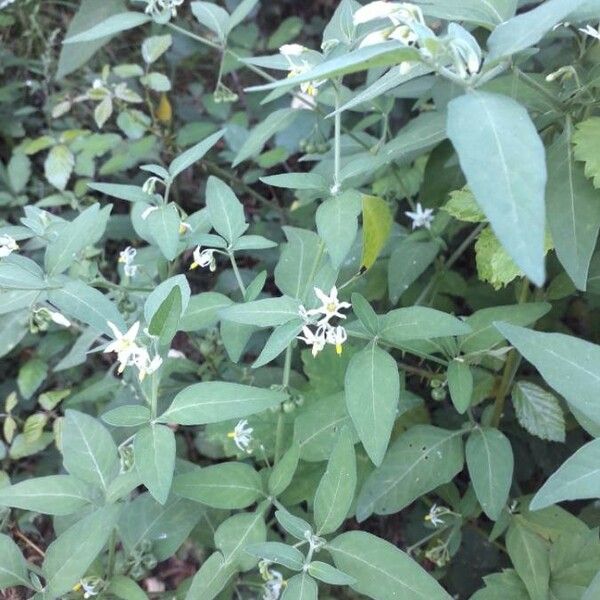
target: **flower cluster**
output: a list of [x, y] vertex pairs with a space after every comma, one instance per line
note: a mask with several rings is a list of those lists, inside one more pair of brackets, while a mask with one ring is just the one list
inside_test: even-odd
[[[340, 302], [338, 298], [338, 289], [333, 285], [328, 295], [319, 288], [314, 288], [315, 294], [322, 304], [319, 308], [307, 310], [304, 306], [300, 306], [299, 313], [305, 323], [302, 334], [297, 337], [312, 348], [312, 355], [316, 356], [328, 344], [334, 345], [338, 354], [342, 353], [342, 345], [347, 339], [347, 333], [342, 325], [332, 325], [330, 321], [334, 318], [347, 319], [345, 315], [339, 310], [351, 308], [351, 304], [347, 302]], [[323, 315], [314, 324], [312, 321], [313, 317]], [[315, 325], [315, 330], [310, 329], [310, 325]]]
[[[309, 60], [314, 54], [318, 54], [299, 44], [287, 44], [280, 47], [280, 52], [287, 60], [289, 67], [288, 77], [292, 77], [300, 75], [310, 70], [314, 66], [313, 61]], [[326, 80], [317, 80], [300, 83], [301, 92], [311, 98], [317, 95], [318, 89]]]
[[136, 340], [140, 325], [139, 321], [132, 325], [128, 331], [123, 333], [111, 322], [107, 322], [114, 335], [115, 339], [106, 346], [103, 353], [109, 353], [113, 352], [117, 353], [117, 359], [119, 363], [118, 373], [122, 373], [127, 366], [135, 366], [138, 370], [138, 375], [139, 381], [143, 381], [146, 375], [154, 373], [162, 364], [162, 358], [158, 355], [151, 358], [148, 350], [144, 347], [137, 344]]
[[165, 11], [170, 11], [172, 17], [177, 16], [177, 8], [183, 4], [184, 0], [147, 0], [147, 5], [144, 11], [148, 14], [152, 14], [161, 13]]
[[133, 262], [137, 253], [137, 250], [131, 246], [127, 246], [124, 250], [119, 253], [119, 257], [118, 262], [124, 264], [124, 272], [127, 277], [134, 278], [137, 272], [138, 265], [134, 264]]
[[599, 24], [598, 29], [594, 29], [589, 23], [585, 28], [580, 28], [579, 31], [580, 31], [587, 35], [596, 39], [600, 40], [600, 26]]
[[8, 256], [14, 251], [20, 249], [14, 238], [8, 235], [0, 235], [0, 259]]
[[267, 560], [261, 560], [258, 565], [259, 571], [264, 582], [262, 600], [278, 600], [286, 583], [281, 573], [274, 569], [270, 568], [271, 562]]

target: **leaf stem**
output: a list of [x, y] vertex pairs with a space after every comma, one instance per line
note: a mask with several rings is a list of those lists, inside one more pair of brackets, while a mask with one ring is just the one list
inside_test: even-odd
[[[275, 440], [274, 461], [274, 466], [278, 463], [281, 455], [281, 451], [283, 443], [284, 423], [284, 416], [283, 407], [280, 407], [277, 420]], [[286, 350], [284, 361], [282, 384], [283, 389], [288, 389], [291, 370], [292, 348], [292, 344], [289, 344]]]
[[[501, 419], [505, 404], [506, 397], [515, 375], [518, 365], [519, 353], [513, 348], [509, 353], [506, 359], [500, 383], [496, 393], [491, 424], [492, 427], [498, 427]], [[518, 304], [523, 304], [527, 299], [529, 291], [529, 282], [527, 278], [523, 278], [522, 285], [518, 299]]]
[[229, 252], [229, 257], [231, 262], [232, 268], [236, 278], [238, 285], [243, 296], [245, 299], [246, 293], [246, 288], [242, 280], [236, 260], [233, 252]]
[[335, 108], [336, 110], [334, 120], [334, 166], [333, 189], [337, 193], [340, 188], [340, 168], [341, 146], [341, 116], [342, 112], [339, 110], [340, 106], [340, 93], [337, 85], [335, 85]]

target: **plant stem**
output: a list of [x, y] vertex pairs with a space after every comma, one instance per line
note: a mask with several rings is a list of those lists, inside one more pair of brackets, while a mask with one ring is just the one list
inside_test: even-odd
[[223, 51], [222, 46], [208, 39], [193, 33], [172, 23], [167, 23], [167, 27], [181, 34], [191, 38], [205, 45], [217, 50]]
[[341, 145], [341, 111], [339, 110], [340, 106], [340, 93], [337, 85], [335, 85], [335, 108], [336, 110], [334, 120], [334, 165], [333, 188], [336, 192], [340, 190], [340, 167]]
[[107, 566], [107, 579], [109, 580], [113, 577], [115, 568], [116, 556], [116, 544], [117, 542], [116, 531], [114, 528], [109, 539], [109, 550]]
[[[501, 419], [504, 408], [506, 398], [513, 379], [516, 372], [517, 361], [519, 357], [517, 350], [513, 348], [509, 353], [506, 359], [501, 379], [495, 398], [493, 413], [491, 424], [492, 427], [498, 427]], [[527, 298], [529, 290], [529, 283], [526, 277], [522, 282], [522, 286], [519, 295], [518, 304], [523, 304]]]
[[235, 257], [233, 252], [229, 252], [229, 256], [231, 263], [238, 285], [243, 296], [245, 299], [246, 292], [246, 288], [242, 280]]
[[[276, 428], [274, 459], [274, 465], [276, 465], [280, 458], [283, 441], [284, 425], [284, 415], [283, 408], [280, 406]], [[284, 390], [288, 388], [291, 370], [292, 348], [292, 344], [289, 344], [286, 350], [284, 361], [283, 375], [282, 380], [282, 386]]]
[[449, 528], [452, 525], [448, 524], [438, 529], [433, 531], [418, 541], [414, 544], [406, 548], [405, 552], [409, 555], [417, 548], [418, 548], [429, 541], [435, 537], [439, 535]]

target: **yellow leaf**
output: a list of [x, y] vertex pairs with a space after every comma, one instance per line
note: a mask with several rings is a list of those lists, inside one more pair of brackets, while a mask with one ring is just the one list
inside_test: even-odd
[[372, 196], [364, 195], [362, 205], [363, 231], [363, 248], [361, 264], [361, 269], [366, 270], [370, 268], [375, 262], [388, 239], [391, 231], [393, 219], [390, 209], [384, 200], [376, 196]]
[[168, 98], [166, 94], [162, 94], [160, 100], [159, 105], [156, 111], [156, 118], [162, 123], [167, 124], [171, 122], [172, 116], [172, 108]]

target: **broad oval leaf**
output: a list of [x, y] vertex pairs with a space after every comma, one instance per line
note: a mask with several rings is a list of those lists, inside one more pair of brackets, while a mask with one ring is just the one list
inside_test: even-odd
[[201, 382], [187, 387], [176, 395], [170, 407], [160, 417], [161, 422], [178, 423], [184, 425], [196, 425], [214, 423], [248, 416], [276, 406], [288, 398], [283, 392], [228, 382]]
[[468, 438], [465, 451], [467, 464], [472, 483], [478, 500], [485, 514], [492, 520], [497, 521], [507, 501], [512, 480], [514, 464], [513, 452], [509, 441], [499, 430], [491, 428], [480, 428], [473, 431]]
[[275, 327], [296, 319], [299, 317], [299, 302], [288, 296], [282, 296], [277, 298], [268, 298], [231, 306], [220, 311], [220, 315], [225, 319], [232, 322], [247, 325], [253, 325], [259, 327]]
[[67, 44], [90, 41], [112, 35], [116, 33], [134, 28], [149, 22], [153, 19], [148, 15], [140, 12], [129, 11], [111, 16], [83, 32], [75, 35], [64, 40], [63, 44]]
[[509, 97], [478, 91], [459, 96], [448, 104], [447, 133], [456, 150], [469, 186], [489, 220], [496, 235], [515, 262], [535, 284], [541, 287], [545, 278], [544, 258], [546, 165], [544, 147], [525, 108]]
[[226, 183], [211, 175], [208, 180], [206, 190], [206, 204], [210, 221], [214, 229], [227, 241], [232, 244], [244, 233], [248, 226], [245, 221], [243, 206], [239, 201], [233, 191]]
[[220, 130], [190, 148], [174, 159], [169, 166], [169, 174], [171, 178], [175, 178], [179, 174], [194, 163], [201, 159], [224, 135], [224, 130]]
[[315, 580], [306, 573], [302, 573], [294, 576], [288, 580], [287, 584], [280, 600], [317, 600], [318, 596], [318, 586]]
[[27, 563], [16, 543], [8, 535], [0, 534], [0, 590], [4, 590], [12, 586], [19, 586], [32, 587], [28, 575]]
[[201, 598], [204, 600], [213, 600], [221, 591], [225, 586], [230, 578], [236, 571], [235, 566], [230, 563], [226, 562], [221, 552], [215, 552], [206, 560], [202, 564], [199, 570], [194, 577], [190, 588], [186, 596], [186, 600], [195, 600]]
[[367, 453], [375, 465], [380, 465], [385, 454], [397, 413], [400, 390], [400, 381], [396, 361], [373, 342], [353, 356], [347, 368], [345, 382], [345, 393], [346, 405], [360, 439]]
[[354, 590], [376, 600], [445, 600], [450, 600], [451, 596], [443, 590], [439, 583], [416, 562], [406, 554], [388, 542], [366, 532], [354, 531], [341, 534], [326, 546], [333, 558], [336, 565], [341, 571], [357, 580], [351, 586]]
[[420, 496], [453, 479], [463, 468], [463, 446], [461, 438], [463, 431], [450, 431], [427, 425], [416, 425], [400, 436], [390, 447], [381, 465], [371, 473], [365, 482], [358, 497], [356, 513], [358, 521], [363, 521], [372, 514], [391, 514], [401, 510]]
[[536, 384], [526, 381], [519, 381], [513, 386], [512, 395], [512, 400], [519, 423], [530, 433], [546, 440], [561, 442], [565, 442], [565, 422], [563, 412], [557, 397]]
[[567, 500], [576, 500], [600, 497], [600, 438], [584, 445], [567, 460], [546, 482], [534, 497], [530, 504], [530, 510], [538, 510], [559, 502]]
[[180, 496], [215, 508], [228, 509], [242, 509], [254, 504], [257, 499], [263, 495], [261, 477], [249, 464], [237, 462], [226, 462], [195, 470], [175, 477], [173, 484], [174, 492]]

